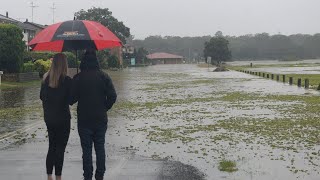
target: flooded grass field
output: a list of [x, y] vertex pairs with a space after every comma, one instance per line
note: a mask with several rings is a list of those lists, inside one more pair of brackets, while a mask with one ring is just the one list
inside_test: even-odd
[[[128, 136], [138, 141], [134, 147], [139, 155], [156, 158], [171, 158], [197, 167], [207, 175], [208, 179], [219, 179], [223, 177], [230, 179], [319, 179], [320, 122], [319, 118], [320, 98], [318, 92], [294, 87], [233, 71], [220, 73], [208, 72], [208, 70], [191, 65], [181, 65], [179, 66], [157, 66], [141, 69], [131, 69], [127, 71], [130, 75], [126, 75], [130, 80], [125, 86], [129, 89], [121, 95], [128, 98], [121, 99], [117, 104], [113, 112], [127, 122], [124, 129]], [[232, 173], [220, 172], [218, 166], [221, 161], [235, 161], [237, 171]]]
[[[287, 179], [316, 180], [320, 178], [320, 110], [320, 92], [313, 90], [308, 90], [234, 71], [224, 72], [212, 72], [205, 68], [200, 68], [195, 65], [161, 65], [141, 68], [130, 68], [122, 71], [108, 72], [112, 78], [116, 87], [119, 99], [109, 115], [108, 137], [113, 140], [107, 138], [108, 146], [116, 146], [123, 151], [131, 152], [138, 156], [151, 158], [157, 160], [166, 159], [189, 165], [196, 168], [206, 175], [204, 179], [221, 179], [254, 180]], [[39, 87], [33, 86], [21, 88], [8, 88], [0, 90], [0, 133], [4, 134], [38, 121], [42, 121], [41, 103], [38, 99]]]

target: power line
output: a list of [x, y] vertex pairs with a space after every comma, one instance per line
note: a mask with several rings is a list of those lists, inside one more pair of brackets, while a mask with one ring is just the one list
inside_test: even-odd
[[53, 21], [53, 25], [55, 21], [55, 9], [56, 11], [55, 3], [53, 3], [53, 6], [51, 8], [53, 16], [52, 23]]
[[36, 8], [40, 6], [36, 6], [33, 2], [31, 2], [31, 6], [30, 6], [32, 10], [32, 23], [34, 19], [33, 20], [34, 14], [34, 8]]

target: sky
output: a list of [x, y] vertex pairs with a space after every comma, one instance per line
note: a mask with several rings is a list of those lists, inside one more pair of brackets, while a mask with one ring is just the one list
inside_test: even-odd
[[32, 1], [39, 7], [34, 8], [34, 22], [42, 24], [53, 24], [53, 14], [51, 8], [55, 2], [55, 22], [58, 22], [73, 19], [74, 13], [82, 9], [86, 9], [94, 7], [108, 8], [119, 21], [123, 21], [125, 25], [131, 29], [131, 34], [137, 39], [142, 39], [151, 35], [174, 36], [197, 36], [214, 35], [216, 31], [222, 31], [224, 35], [238, 35], [253, 34], [265, 32], [272, 34], [276, 34], [280, 33], [285, 35], [301, 33], [306, 34], [314, 34], [320, 32], [320, 0], [121, 0], [21, 0], [1, 0], [0, 14], [5, 15], [8, 10], [10, 17], [23, 21], [27, 18], [31, 21], [32, 14], [31, 5]]

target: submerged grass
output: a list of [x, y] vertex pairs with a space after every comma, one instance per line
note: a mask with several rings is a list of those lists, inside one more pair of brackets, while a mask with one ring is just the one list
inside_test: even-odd
[[236, 162], [228, 160], [223, 160], [219, 162], [219, 164], [218, 168], [220, 171], [229, 172], [229, 173], [234, 172], [238, 170], [236, 166]]
[[11, 120], [22, 117], [23, 116], [26, 114], [31, 113], [36, 111], [40, 111], [43, 109], [39, 106], [34, 106], [32, 107], [22, 107], [6, 108], [0, 109], [0, 119], [5, 120]]
[[[182, 126], [166, 128], [161, 128], [154, 126], [147, 128], [138, 129], [138, 131], [143, 131], [148, 133], [147, 139], [157, 142], [168, 143], [179, 140], [183, 143], [195, 141], [199, 138], [194, 135], [201, 132], [203, 140], [209, 137], [212, 142], [229, 142], [237, 144], [239, 142], [253, 143], [257, 138], [260, 145], [263, 144], [276, 148], [288, 150], [311, 149], [315, 146], [320, 143], [320, 122], [318, 118], [320, 115], [320, 97], [316, 96], [302, 95], [270, 95], [252, 94], [237, 92], [225, 93], [222, 97], [193, 98], [195, 97], [183, 99], [164, 99], [163, 101], [142, 103], [133, 104], [132, 102], [118, 106], [137, 109], [146, 109], [153, 110], [158, 107], [175, 107], [183, 105], [188, 105], [211, 102], [214, 103], [218, 102], [222, 103], [231, 104], [235, 103], [240, 107], [247, 105], [251, 103], [252, 107], [263, 106], [258, 103], [266, 103], [277, 102], [280, 104], [265, 107], [283, 115], [274, 119], [254, 117], [237, 117], [221, 120], [217, 120], [205, 111], [185, 109], [176, 115], [171, 113], [160, 115], [166, 119], [170, 119], [174, 122], [180, 120], [171, 118], [188, 117], [183, 119], [187, 124]], [[146, 117], [157, 118], [151, 113], [138, 111], [141, 116]], [[212, 123], [203, 125], [198, 123], [199, 119], [211, 119]], [[246, 134], [246, 136], [239, 136], [236, 134]], [[289, 107], [283, 107], [285, 103]]]
[[174, 89], [185, 88], [191, 86], [196, 86], [202, 84], [213, 84], [218, 80], [214, 79], [195, 79], [197, 80], [187, 81], [172, 82], [162, 83], [152, 83], [146, 84], [148, 87], [140, 89], [138, 90], [147, 91], [156, 91], [170, 89]]
[[[262, 145], [272, 149], [285, 151], [289, 153], [305, 153], [310, 152], [305, 158], [314, 162], [319, 161], [312, 153], [320, 143], [320, 122], [317, 117], [320, 117], [320, 96], [306, 94], [304, 95], [285, 95], [254, 93], [246, 93], [239, 91], [223, 91], [218, 89], [214, 89], [203, 94], [198, 94], [190, 88], [199, 87], [210, 87], [220, 80], [214, 79], [192, 79], [189, 81], [181, 81], [173, 82], [171, 80], [166, 83], [158, 83], [146, 84], [147, 89], [140, 89], [149, 97], [156, 97], [157, 101], [151, 100], [147, 102], [131, 101], [118, 102], [115, 106], [115, 111], [121, 111], [120, 115], [124, 115], [131, 121], [145, 119], [145, 126], [137, 128], [127, 128], [128, 132], [139, 132], [145, 135], [148, 143], [157, 142], [154, 144], [179, 144], [178, 149], [183, 145], [189, 147], [186, 153], [191, 153], [202, 158], [210, 156], [211, 150], [220, 154], [219, 160], [227, 157], [229, 152], [240, 148], [257, 153], [258, 150], [252, 149], [256, 145]], [[177, 89], [176, 95], [180, 92], [184, 93], [189, 90], [195, 94], [185, 94], [175, 99], [162, 93], [160, 98], [159, 93], [153, 93], [159, 89]], [[218, 164], [221, 171], [231, 172], [238, 171], [236, 163], [231, 161], [223, 160]], [[271, 153], [270, 158], [274, 159], [285, 160], [285, 157], [274, 157], [277, 156]], [[216, 149], [209, 149], [209, 147], [214, 144]], [[255, 114], [256, 109], [263, 112]], [[202, 152], [203, 146], [208, 149]], [[263, 110], [266, 110], [264, 117]], [[240, 115], [235, 116], [234, 113]]]
[[16, 88], [19, 87], [25, 87], [40, 86], [41, 80], [34, 80], [36, 81], [20, 82], [12, 82], [2, 81], [1, 86], [0, 84], [0, 89]]

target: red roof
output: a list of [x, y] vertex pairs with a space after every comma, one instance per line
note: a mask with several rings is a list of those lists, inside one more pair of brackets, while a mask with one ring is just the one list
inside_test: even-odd
[[163, 53], [152, 53], [154, 54], [147, 55], [147, 58], [152, 60], [155, 59], [183, 59], [183, 56], [173, 55], [175, 54]]

